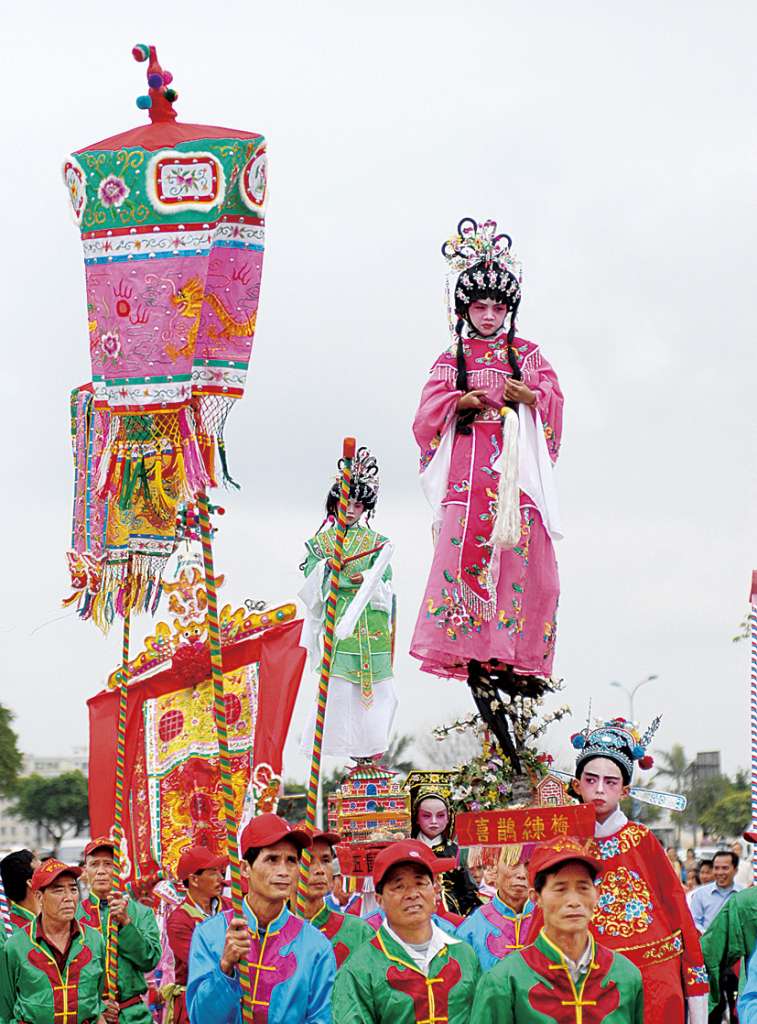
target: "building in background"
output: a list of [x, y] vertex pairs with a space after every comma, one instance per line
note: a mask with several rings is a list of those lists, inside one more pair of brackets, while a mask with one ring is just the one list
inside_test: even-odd
[[[36, 825], [13, 816], [8, 810], [13, 801], [0, 799], [0, 853], [22, 848], [40, 849], [50, 847], [49, 835], [42, 834]], [[74, 747], [69, 755], [57, 756], [40, 756], [24, 754], [21, 776], [37, 774], [45, 778], [51, 778], [64, 773], [79, 770], [86, 776], [88, 771], [88, 751], [86, 747]]]

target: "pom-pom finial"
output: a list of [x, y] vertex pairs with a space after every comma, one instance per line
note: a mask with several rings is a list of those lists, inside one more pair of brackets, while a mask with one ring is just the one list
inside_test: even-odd
[[168, 102], [171, 103], [175, 102], [178, 98], [178, 93], [175, 89], [171, 88], [167, 88], [163, 90], [163, 95]]
[[637, 745], [632, 749], [633, 756], [637, 759], [643, 758], [645, 752], [643, 746]]
[[654, 761], [653, 757], [649, 755], [645, 755], [639, 759], [639, 765], [640, 769], [645, 771], [650, 769], [654, 766]]
[[163, 70], [162, 74], [163, 78], [163, 82], [166, 86], [170, 84], [173, 80], [173, 76], [171, 72]]
[[139, 109], [144, 110], [149, 110], [152, 106], [152, 98], [148, 95], [142, 95], [137, 97], [136, 104]]
[[132, 50], [132, 55], [137, 62], [143, 62], [147, 60], [149, 56], [149, 47], [142, 43], [135, 45]]
[[581, 733], [576, 733], [571, 737], [571, 741], [573, 748], [579, 750], [583, 749], [586, 743], [586, 737]]
[[164, 76], [158, 72], [155, 72], [148, 74], [147, 79], [148, 84], [151, 89], [160, 89], [164, 84]]

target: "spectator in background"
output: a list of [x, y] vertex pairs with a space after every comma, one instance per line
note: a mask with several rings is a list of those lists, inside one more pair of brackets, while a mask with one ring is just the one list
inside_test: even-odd
[[714, 881], [713, 863], [713, 859], [703, 859], [699, 865], [699, 877], [700, 885], [704, 886]]
[[742, 887], [736, 884], [734, 880], [739, 861], [738, 856], [731, 851], [720, 851], [713, 856], [713, 867], [714, 881], [706, 885], [701, 885], [694, 893], [691, 900], [692, 917], [700, 934], [704, 933], [729, 898], [736, 892], [740, 891]]
[[686, 892], [686, 899], [690, 910], [691, 908], [691, 899], [694, 891], [698, 889], [700, 885], [700, 879], [698, 869], [695, 867], [687, 871], [687, 877], [685, 886]]
[[689, 873], [689, 872], [697, 868], [697, 862], [694, 849], [690, 848], [687, 848], [684, 863], [684, 867], [687, 873], [687, 878]]
[[[753, 884], [753, 871], [752, 856], [746, 857], [744, 845], [741, 841], [737, 840], [731, 845], [731, 851], [739, 857], [739, 866], [734, 881], [745, 889]], [[744, 838], [750, 841], [751, 833], [745, 833]]]
[[681, 882], [684, 883], [686, 879], [686, 872], [679, 857], [676, 847], [670, 847], [666, 848], [666, 853], [676, 875]]

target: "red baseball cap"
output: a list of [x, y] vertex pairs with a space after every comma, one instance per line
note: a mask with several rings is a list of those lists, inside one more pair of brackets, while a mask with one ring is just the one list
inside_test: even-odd
[[201, 870], [214, 869], [224, 872], [228, 863], [228, 858], [215, 855], [207, 847], [193, 846], [183, 850], [177, 865], [177, 877], [182, 883], [191, 875]]
[[311, 846], [311, 836], [306, 832], [299, 829], [293, 829], [286, 820], [273, 813], [264, 813], [252, 819], [246, 826], [241, 835], [240, 846], [242, 857], [250, 849], [258, 849], [271, 846], [285, 839], [296, 845], [300, 850]]
[[313, 843], [320, 840], [325, 842], [332, 847], [341, 841], [341, 836], [337, 833], [333, 832], [323, 831], [316, 829], [311, 832], [308, 827], [306, 821], [302, 821], [297, 824], [296, 828], [300, 831], [305, 832], [310, 835]]
[[112, 852], [115, 852], [116, 845], [113, 839], [107, 836], [102, 836], [91, 839], [89, 843], [85, 847], [83, 853], [84, 858], [85, 858], [99, 849], [108, 849]]
[[537, 874], [559, 864], [571, 861], [577, 861], [586, 865], [595, 876], [601, 872], [601, 862], [588, 851], [587, 847], [572, 837], [561, 837], [553, 841], [538, 844], [534, 850], [528, 865], [530, 883], [533, 887]]
[[82, 869], [77, 866], [68, 865], [56, 859], [52, 858], [43, 862], [34, 872], [30, 884], [31, 888], [36, 891], [41, 891], [47, 887], [60, 876], [64, 874], [69, 874], [77, 879], [82, 873]]
[[457, 862], [455, 858], [447, 858], [437, 857], [430, 847], [418, 840], [411, 839], [398, 841], [388, 845], [377, 855], [373, 865], [372, 875], [375, 888], [377, 888], [391, 868], [399, 864], [409, 863], [425, 866], [433, 876], [457, 868]]
[[744, 831], [741, 836], [748, 842], [753, 844], [757, 844], [757, 831]]

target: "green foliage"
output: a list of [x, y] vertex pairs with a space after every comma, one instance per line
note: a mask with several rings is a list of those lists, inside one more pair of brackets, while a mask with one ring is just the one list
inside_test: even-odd
[[12, 814], [36, 825], [47, 832], [56, 850], [64, 836], [71, 830], [75, 834], [83, 832], [88, 824], [88, 793], [86, 777], [79, 771], [70, 771], [51, 778], [45, 778], [36, 774], [19, 779], [16, 787], [14, 803], [9, 809]]
[[382, 763], [386, 767], [405, 775], [411, 770], [415, 768], [414, 760], [411, 752], [415, 737], [405, 734], [394, 734], [390, 740], [389, 746], [382, 759]]
[[4, 705], [0, 704], [0, 797], [10, 797], [14, 795], [22, 765], [22, 755], [18, 748], [18, 737], [11, 724], [15, 716], [13, 712]]
[[749, 787], [740, 787], [732, 783], [727, 783], [727, 788], [720, 798], [703, 810], [700, 819], [700, 823], [707, 832], [717, 838], [722, 839], [739, 836], [751, 821], [751, 799]]

